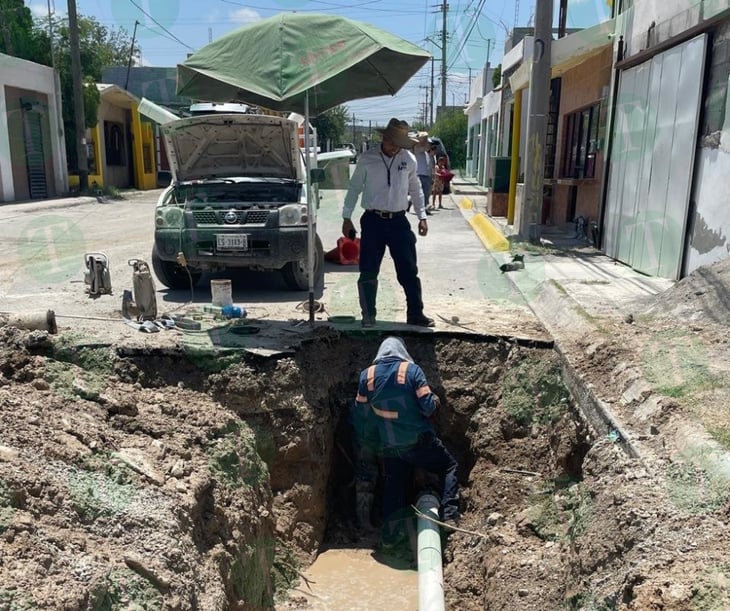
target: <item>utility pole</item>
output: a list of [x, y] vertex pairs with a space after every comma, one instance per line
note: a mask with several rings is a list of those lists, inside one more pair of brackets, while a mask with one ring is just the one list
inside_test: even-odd
[[446, 58], [447, 36], [447, 13], [449, 6], [445, 1], [441, 4], [442, 16], [441, 48], [442, 54], [441, 61], [442, 62], [441, 69], [441, 102], [442, 112], [445, 108], [446, 104], [446, 85], [447, 81], [446, 72]]
[[429, 119], [429, 85], [419, 85], [419, 89], [425, 90], [425, 102], [422, 103], [423, 107], [422, 114], [422, 120], [424, 124], [427, 124]]
[[86, 147], [83, 88], [81, 72], [80, 48], [76, 4], [76, 0], [67, 0], [69, 27], [69, 38], [71, 57], [71, 65], [74, 105], [74, 118], [76, 134], [77, 169], [79, 176], [79, 186], [80, 192], [88, 191], [88, 161]]
[[482, 87], [482, 98], [491, 90], [487, 82], [490, 65], [490, 53], [492, 40], [487, 38], [487, 48], [486, 59], [484, 69]]
[[356, 122], [356, 118], [354, 114], [352, 116], [352, 121], [353, 125], [352, 130], [352, 142], [354, 145], [356, 137], [355, 139], [356, 127], [355, 129]]
[[431, 71], [430, 94], [430, 116], [429, 127], [433, 126], [434, 120], [434, 69], [435, 59], [431, 56]]
[[545, 149], [551, 78], [551, 49], [553, 0], [536, 0], [534, 53], [531, 71], [529, 89], [529, 112], [527, 128], [527, 137], [525, 173], [525, 198], [519, 225], [520, 235], [534, 242], [539, 239], [540, 212], [542, 208], [544, 176]]
[[61, 105], [60, 83], [55, 57], [54, 38], [51, 5], [51, 0], [47, 0], [48, 16], [48, 31], [51, 60], [51, 67], [53, 68], [54, 90], [54, 95], [58, 128], [58, 133], [59, 137], [63, 137], [63, 125]]
[[139, 23], [136, 19], [135, 21], [134, 28], [129, 57], [127, 69], [124, 89], [126, 90], [128, 89], [128, 85], [131, 67], [133, 58], [134, 46], [136, 35], [137, 27]]

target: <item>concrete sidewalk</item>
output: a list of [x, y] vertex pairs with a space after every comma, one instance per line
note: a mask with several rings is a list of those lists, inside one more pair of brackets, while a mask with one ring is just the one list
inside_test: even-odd
[[523, 296], [530, 307], [552, 333], [557, 334], [563, 325], [574, 327], [574, 321], [566, 321], [566, 307], [572, 311], [571, 320], [577, 313], [581, 318], [608, 317], [625, 318], [632, 314], [653, 296], [673, 286], [674, 281], [646, 276], [610, 258], [594, 248], [589, 238], [578, 236], [574, 225], [542, 226], [540, 244], [536, 245], [520, 240], [516, 228], [508, 224], [505, 217], [489, 217], [486, 211], [487, 189], [457, 176], [453, 184], [452, 198], [492, 256], [501, 264], [510, 264], [514, 254], [524, 254], [524, 268], [505, 272], [514, 286]]
[[[102, 195], [98, 196], [80, 195], [67, 195], [63, 196], [45, 199], [30, 200], [14, 202], [0, 202], [0, 209], [6, 212], [11, 212], [15, 211], [28, 213], [40, 210], [75, 207], [86, 204], [99, 203], [103, 204], [115, 201], [114, 199]], [[135, 189], [127, 189], [119, 191], [120, 199], [131, 200], [148, 195], [154, 192], [161, 192], [161, 189], [143, 191]]]

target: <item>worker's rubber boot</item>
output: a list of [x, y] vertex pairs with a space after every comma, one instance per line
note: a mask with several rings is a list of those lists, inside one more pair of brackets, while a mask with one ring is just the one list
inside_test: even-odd
[[371, 531], [374, 529], [371, 519], [374, 500], [374, 486], [373, 482], [363, 481], [356, 481], [355, 492], [356, 490], [356, 516], [358, 527], [364, 530]]
[[358, 280], [358, 292], [362, 315], [362, 327], [371, 327], [375, 325], [376, 319], [376, 302], [378, 283], [378, 279], [373, 280]]
[[407, 319], [410, 321], [423, 317], [424, 304], [422, 298], [422, 286], [419, 278], [415, 278], [412, 282], [408, 283], [404, 288], [406, 296], [407, 308]]

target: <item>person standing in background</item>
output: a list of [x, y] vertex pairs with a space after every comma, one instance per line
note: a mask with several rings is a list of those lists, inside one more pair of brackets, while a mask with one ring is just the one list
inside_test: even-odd
[[417, 163], [417, 172], [419, 180], [421, 183], [426, 205], [426, 213], [431, 215], [429, 203], [435, 162], [434, 160], [435, 148], [429, 142], [427, 132], [419, 132], [417, 136], [417, 142], [414, 146], [413, 150]]

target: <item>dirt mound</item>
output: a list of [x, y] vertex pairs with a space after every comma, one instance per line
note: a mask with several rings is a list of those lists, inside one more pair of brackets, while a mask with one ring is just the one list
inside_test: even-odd
[[678, 282], [674, 286], [652, 298], [652, 302], [646, 309], [644, 313], [649, 315], [662, 314], [668, 314], [682, 321], [713, 323], [727, 325], [730, 321], [730, 257], [708, 266], [702, 266]]

